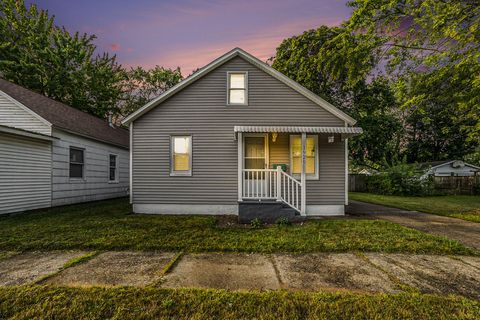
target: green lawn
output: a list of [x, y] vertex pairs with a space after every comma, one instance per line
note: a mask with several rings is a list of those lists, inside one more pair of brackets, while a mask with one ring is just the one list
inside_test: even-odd
[[460, 195], [452, 196], [413, 197], [397, 196], [389, 196], [365, 193], [350, 193], [349, 195], [350, 199], [378, 204], [410, 210], [411, 210], [458, 218], [475, 222], [480, 222], [480, 196], [464, 196]]
[[466, 247], [455, 241], [427, 234], [389, 222], [383, 221], [343, 219], [308, 221], [302, 225], [282, 227], [275, 226], [259, 229], [236, 225], [224, 227], [218, 224], [218, 218], [211, 216], [178, 216], [138, 215], [130, 214], [130, 207], [126, 201], [122, 199], [56, 208], [27, 214], [0, 217], [0, 251], [18, 251], [64, 249], [126, 250], [181, 250], [193, 252], [217, 251], [232, 252], [336, 252], [357, 251], [454, 254], [475, 254], [479, 252]]
[[38, 286], [0, 287], [0, 314], [2, 318], [27, 319], [41, 317], [53, 319], [230, 319], [405, 319], [480, 319], [480, 302], [453, 296], [446, 297], [411, 293], [407, 294], [376, 294], [274, 291], [268, 292], [231, 292], [220, 290], [183, 289], [175, 290], [167, 289], [122, 287], [110, 288], [73, 288]]

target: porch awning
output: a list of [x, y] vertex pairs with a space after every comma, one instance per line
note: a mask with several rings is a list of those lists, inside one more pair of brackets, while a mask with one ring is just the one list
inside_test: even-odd
[[337, 134], [341, 134], [345, 138], [363, 133], [363, 129], [359, 127], [314, 127], [292, 126], [234, 126], [234, 132], [259, 133], [275, 132], [280, 133], [316, 133]]

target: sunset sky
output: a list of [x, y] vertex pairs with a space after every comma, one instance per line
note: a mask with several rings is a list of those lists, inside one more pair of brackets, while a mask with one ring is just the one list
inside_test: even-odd
[[97, 35], [96, 43], [100, 51], [107, 51], [116, 54], [120, 63], [126, 66], [136, 66], [151, 67], [158, 64], [167, 67], [180, 66], [183, 74], [188, 75], [192, 70], [202, 66], [231, 49], [239, 46], [264, 61], [275, 54], [275, 49], [283, 39], [321, 25], [337, 26], [350, 15], [351, 9], [346, 6], [347, 0], [259, 0], [255, 1], [175, 0], [83, 0], [79, 1], [65, 0], [37, 0], [26, 3], [34, 2], [41, 8], [46, 9], [55, 16], [57, 25], [64, 25], [70, 32], [78, 31]]

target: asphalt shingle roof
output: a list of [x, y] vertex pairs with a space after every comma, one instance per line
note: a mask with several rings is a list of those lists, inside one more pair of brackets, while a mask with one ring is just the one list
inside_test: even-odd
[[97, 140], [127, 148], [129, 147], [129, 131], [119, 127], [112, 127], [104, 120], [79, 110], [35, 92], [0, 78], [0, 90], [7, 94], [52, 124], [56, 128], [61, 129]]

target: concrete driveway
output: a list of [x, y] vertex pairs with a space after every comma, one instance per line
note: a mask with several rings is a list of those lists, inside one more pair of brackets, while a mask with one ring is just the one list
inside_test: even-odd
[[347, 206], [346, 212], [351, 215], [361, 217], [384, 220], [396, 223], [419, 230], [424, 232], [446, 237], [460, 242], [466, 245], [480, 250], [480, 223], [471, 222], [459, 219], [447, 217], [395, 208], [374, 204], [351, 200], [349, 206]]

